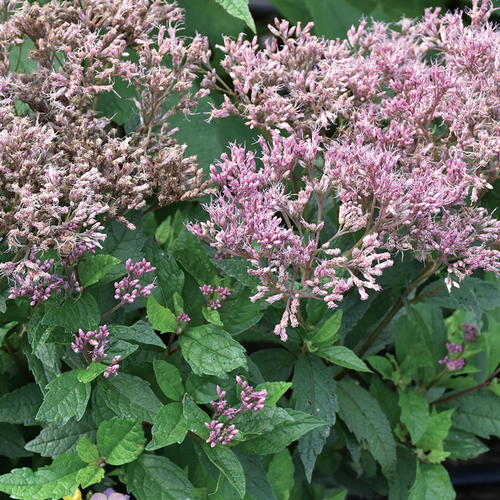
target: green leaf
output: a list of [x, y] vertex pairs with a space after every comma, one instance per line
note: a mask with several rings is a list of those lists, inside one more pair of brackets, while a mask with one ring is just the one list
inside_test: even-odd
[[202, 311], [203, 316], [206, 320], [208, 322], [222, 327], [223, 323], [220, 317], [219, 311], [217, 310], [212, 309], [208, 310], [206, 306], [203, 306]]
[[412, 444], [415, 445], [425, 432], [430, 418], [429, 409], [429, 405], [425, 397], [412, 388], [408, 387], [405, 391], [399, 388], [399, 405], [401, 408], [401, 420], [406, 426], [410, 433]]
[[84, 287], [87, 287], [98, 282], [102, 278], [106, 275], [109, 270], [121, 262], [120, 260], [110, 255], [96, 254], [98, 255], [91, 255], [87, 257], [79, 264], [78, 269], [81, 282]]
[[152, 294], [160, 304], [167, 307], [171, 310], [174, 310], [174, 294], [181, 294], [184, 286], [184, 274], [179, 268], [178, 264], [172, 256], [166, 254], [158, 245], [154, 237], [149, 237], [144, 246], [145, 257], [156, 269], [154, 273], [157, 280], [157, 286], [152, 292]]
[[1, 327], [0, 328], [0, 347], [3, 343], [3, 340], [7, 333], [15, 326], [20, 323], [17, 321], [12, 321]]
[[137, 110], [132, 98], [137, 98], [137, 91], [135, 86], [130, 84], [125, 80], [119, 77], [112, 77], [113, 91], [106, 92], [99, 96], [97, 100], [96, 111], [102, 113], [119, 125], [123, 125], [129, 118]]
[[267, 475], [276, 496], [278, 500], [289, 500], [291, 491], [294, 485], [294, 465], [289, 450], [286, 448], [275, 454], [269, 465]]
[[249, 495], [255, 500], [278, 500], [275, 495], [268, 479], [267, 474], [261, 462], [259, 455], [247, 454], [235, 449], [234, 451], [243, 468], [245, 475], [246, 488]]
[[383, 379], [388, 380], [392, 380], [393, 376], [394, 368], [390, 360], [385, 357], [372, 355], [367, 358], [368, 363], [381, 375]]
[[486, 390], [480, 390], [452, 400], [440, 405], [440, 408], [450, 408], [455, 410], [452, 417], [452, 423], [455, 428], [475, 434], [486, 439], [493, 435], [500, 437], [500, 396]]
[[343, 311], [340, 309], [331, 316], [321, 328], [312, 338], [309, 344], [310, 344], [311, 350], [319, 349], [322, 347], [332, 346], [330, 345], [337, 340], [338, 336], [337, 334], [340, 329]]
[[142, 426], [141, 420], [123, 419], [116, 417], [110, 420], [102, 422], [99, 426], [97, 433], [97, 446], [101, 455], [106, 458], [106, 462], [111, 465], [122, 465], [130, 462], [136, 459], [143, 451], [145, 446], [146, 440]]
[[95, 441], [95, 437], [97, 432], [97, 427], [90, 413], [86, 412], [82, 419], [77, 421], [72, 418], [63, 426], [54, 423], [44, 427], [38, 436], [34, 439], [26, 444], [26, 449], [38, 453], [43, 456], [54, 458], [64, 453], [76, 453], [78, 441], [85, 435], [92, 441]]
[[259, 301], [251, 302], [250, 299], [251, 292], [247, 287], [239, 293], [235, 300], [231, 301], [223, 317], [224, 328], [230, 335], [236, 335], [247, 330], [259, 322], [263, 315], [264, 314], [259, 312], [260, 306]]
[[175, 401], [181, 401], [185, 393], [180, 372], [175, 366], [162, 360], [158, 360], [154, 359], [153, 365], [156, 379], [161, 390], [167, 397]]
[[33, 454], [25, 450], [26, 441], [17, 426], [5, 423], [0, 423], [0, 456], [2, 456], [14, 459], [14, 458], [27, 457]]
[[190, 396], [186, 394], [183, 399], [183, 416], [187, 423], [189, 429], [204, 440], [208, 439], [209, 435], [209, 431], [205, 424], [210, 422], [211, 420], [205, 412], [199, 408], [197, 404], [194, 403]]
[[81, 419], [87, 406], [91, 391], [90, 383], [82, 383], [79, 379], [80, 370], [73, 370], [60, 375], [46, 387], [49, 389], [36, 416], [36, 420], [43, 420], [47, 422], [56, 422], [60, 425], [64, 425], [71, 417], [75, 415], [77, 420]]
[[319, 349], [316, 353], [319, 356], [337, 365], [350, 369], [363, 372], [372, 372], [360, 358], [350, 349], [344, 346], [332, 346]]
[[241, 498], [244, 498], [246, 491], [246, 486], [245, 475], [241, 464], [235, 454], [229, 447], [221, 445], [217, 445], [213, 447], [206, 443], [202, 442], [201, 446], [204, 452], [209, 459], [224, 475], [232, 486], [237, 490]]
[[286, 392], [292, 385], [292, 382], [267, 382], [258, 385], [255, 389], [257, 392], [265, 388], [268, 394], [266, 398], [265, 404], [275, 406], [278, 401]]
[[255, 23], [252, 17], [248, 7], [248, 0], [216, 0], [216, 2], [223, 6], [226, 11], [232, 16], [245, 21], [246, 25], [255, 33], [257, 32], [256, 30]]
[[77, 481], [81, 484], [82, 488], [86, 488], [90, 485], [100, 483], [104, 477], [105, 472], [103, 467], [95, 463], [94, 464], [90, 464], [86, 467], [80, 470], [77, 476]]
[[436, 464], [428, 464], [420, 462], [417, 465], [416, 481], [411, 489], [408, 500], [454, 500], [456, 495], [454, 491], [447, 471], [442, 465]]
[[13, 498], [25, 500], [45, 500], [48, 498], [60, 498], [67, 495], [72, 495], [79, 485], [77, 478], [78, 472], [88, 465], [75, 454], [65, 454], [58, 456], [50, 466], [42, 467], [35, 472], [28, 468], [14, 469], [11, 473], [0, 476], [0, 491], [7, 493]]
[[87, 463], [94, 463], [98, 461], [100, 456], [99, 457], [99, 452], [96, 446], [89, 439], [85, 434], [77, 444], [77, 453], [81, 460]]
[[66, 332], [77, 332], [80, 328], [86, 331], [93, 330], [100, 322], [101, 316], [97, 302], [93, 296], [89, 293], [84, 293], [80, 298], [76, 299], [71, 297], [66, 300], [62, 306], [58, 307], [53, 307], [47, 311], [42, 320], [42, 324], [60, 326], [64, 328]]
[[209, 255], [198, 238], [191, 234], [184, 226], [173, 243], [172, 254], [176, 260], [180, 262], [186, 271], [190, 273], [197, 281], [199, 285], [214, 283], [217, 275], [217, 267], [211, 261]]
[[417, 461], [414, 453], [411, 449], [399, 443], [396, 446], [396, 452], [397, 458], [396, 473], [393, 478], [389, 483], [389, 500], [406, 500], [408, 497], [410, 489], [415, 482], [416, 475]]
[[251, 290], [255, 289], [260, 282], [256, 277], [248, 273], [248, 269], [251, 269], [251, 267], [246, 259], [236, 258], [231, 259], [217, 260], [216, 263], [217, 267], [221, 269], [223, 276], [229, 276], [238, 280], [243, 285], [250, 288]]
[[139, 500], [184, 500], [196, 498], [195, 490], [180, 468], [165, 457], [155, 455], [143, 454], [135, 461], [126, 465], [126, 472], [127, 486], [131, 493]]
[[304, 353], [297, 361], [293, 378], [293, 394], [296, 401], [295, 409], [308, 413], [325, 421], [327, 425], [313, 430], [301, 438], [299, 442], [299, 453], [305, 468], [307, 480], [311, 481], [312, 473], [316, 459], [322, 450], [330, 433], [330, 428], [335, 422], [336, 412], [338, 408], [336, 396], [336, 386], [331, 373], [325, 366], [319, 357], [313, 354]]
[[444, 440], [443, 445], [445, 451], [450, 453], [449, 458], [453, 460], [464, 460], [473, 459], [486, 452], [490, 449], [473, 434], [468, 432], [457, 430], [452, 427], [452, 428]]
[[176, 402], [165, 405], [158, 413], [152, 431], [152, 441], [147, 445], [146, 449], [151, 451], [160, 448], [168, 446], [175, 443], [181, 443], [189, 430], [189, 424], [183, 413], [183, 407], [181, 403]]
[[227, 378], [225, 379], [206, 375], [198, 376], [191, 372], [190, 372], [186, 381], [186, 392], [199, 404], [207, 404], [216, 398], [216, 388], [218, 384], [222, 390], [229, 391], [234, 390], [234, 379]]
[[387, 417], [393, 430], [397, 427], [400, 422], [401, 411], [398, 402], [398, 395], [386, 384], [382, 380], [378, 375], [374, 374], [371, 376], [370, 387], [370, 392], [380, 404], [382, 410]]
[[166, 349], [166, 346], [150, 326], [143, 321], [139, 321], [130, 327], [118, 325], [109, 325], [108, 330], [113, 337], [121, 340], [143, 344], [158, 346], [162, 349]]
[[227, 378], [227, 373], [237, 368], [242, 367], [247, 370], [245, 349], [226, 332], [221, 328], [215, 325], [202, 325], [183, 332], [179, 338], [179, 343], [181, 347], [184, 358], [189, 363], [195, 374], [200, 375], [203, 373]]
[[97, 387], [106, 404], [115, 414], [121, 418], [139, 418], [147, 422], [154, 423], [156, 415], [163, 405], [156, 397], [146, 381], [138, 377], [119, 372], [115, 377], [97, 379]]
[[159, 304], [157, 300], [150, 294], [147, 301], [147, 316], [153, 329], [160, 331], [160, 333], [175, 332], [177, 328], [177, 320], [171, 310]]
[[451, 427], [452, 420], [453, 409], [437, 413], [433, 407], [433, 411], [428, 422], [427, 428], [416, 444], [420, 448], [424, 450], [442, 450], [444, 446], [442, 442], [446, 437]]
[[263, 349], [254, 353], [250, 356], [251, 360], [257, 365], [263, 377], [267, 381], [280, 381], [288, 379], [292, 372], [296, 359], [290, 352], [285, 349], [268, 348], [270, 349]]
[[[272, 423], [268, 428], [265, 433], [249, 439], [242, 443], [238, 444], [238, 448], [244, 452], [265, 455], [278, 452], [308, 432], [314, 429], [325, 425], [324, 421], [306, 413], [289, 409], [284, 410], [288, 417], [287, 419], [279, 419], [277, 422], [274, 418]], [[250, 412], [257, 414], [254, 422], [258, 422], [259, 414], [265, 410], [259, 410], [259, 412]], [[268, 406], [263, 409], [271, 409], [278, 410], [278, 408]], [[237, 428], [241, 428], [240, 420], [238, 421]], [[249, 424], [250, 418], [247, 422]]]
[[[78, 376], [78, 380], [83, 383], [87, 383], [91, 382], [97, 378], [100, 374], [104, 373], [107, 367], [104, 364], [92, 362], [89, 366], [87, 370], [80, 370]], [[111, 355], [110, 357], [112, 360], [113, 358]]]
[[0, 422], [7, 422], [13, 424], [22, 424], [26, 426], [39, 425], [35, 418], [39, 408], [43, 401], [42, 395], [37, 385], [33, 383], [31, 383], [4, 395], [0, 399]]
[[395, 444], [389, 422], [377, 401], [369, 392], [353, 382], [347, 381], [342, 381], [337, 384], [337, 396], [339, 403], [339, 414], [351, 432], [353, 432], [358, 440], [363, 443], [382, 467], [382, 472], [389, 478], [393, 477], [396, 465], [396, 457]]

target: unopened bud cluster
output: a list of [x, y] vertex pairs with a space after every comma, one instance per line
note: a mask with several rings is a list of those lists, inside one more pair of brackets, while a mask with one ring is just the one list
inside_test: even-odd
[[[71, 345], [74, 352], [83, 354], [89, 365], [93, 362], [98, 363], [107, 358], [107, 355], [104, 350], [109, 342], [109, 333], [106, 325], [102, 326], [99, 326], [98, 330], [85, 332], [80, 328], [78, 334], [73, 334], [74, 341]], [[102, 375], [107, 378], [111, 374], [116, 375], [119, 368], [120, 355], [114, 357]]]
[[[210, 310], [218, 310], [221, 306], [221, 300], [225, 300], [231, 294], [229, 288], [220, 286], [213, 288], [211, 285], [205, 284], [199, 288], [206, 298], [207, 302], [207, 308]], [[218, 296], [216, 299], [213, 294], [217, 294]]]
[[449, 343], [447, 341], [446, 346], [448, 353], [443, 359], [438, 361], [440, 364], [444, 364], [449, 371], [456, 371], [460, 370], [465, 366], [466, 362], [463, 356], [467, 348], [467, 344], [475, 344], [477, 338], [480, 334], [474, 324], [464, 323], [462, 324], [464, 339], [463, 344]]
[[148, 297], [156, 286], [155, 281], [149, 285], [143, 286], [139, 283], [141, 277], [145, 274], [153, 272], [156, 268], [144, 259], [141, 261], [133, 264], [131, 259], [126, 260], [126, 268], [128, 275], [119, 282], [115, 282], [114, 286], [116, 290], [114, 298], [124, 303], [133, 303], [137, 297]]
[[[213, 419], [210, 423], [205, 423], [206, 427], [210, 430], [210, 435], [206, 442], [215, 447], [218, 443], [225, 445], [232, 441], [239, 431], [234, 424], [229, 423], [235, 418], [242, 413], [253, 410], [258, 411], [264, 408], [265, 400], [268, 392], [264, 389], [260, 391], [254, 391], [250, 385], [239, 376], [236, 376], [236, 381], [242, 388], [240, 395], [242, 403], [238, 409], [232, 408], [225, 399], [227, 393], [217, 386], [217, 393], [220, 400], [209, 402], [215, 411]], [[217, 419], [220, 417], [226, 417], [222, 422]]]

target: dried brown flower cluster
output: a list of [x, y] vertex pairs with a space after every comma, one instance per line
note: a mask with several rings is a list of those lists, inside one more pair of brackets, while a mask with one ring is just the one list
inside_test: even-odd
[[[177, 200], [191, 198], [209, 191], [195, 157], [184, 157], [186, 146], [178, 144], [168, 123], [169, 117], [178, 112], [189, 114], [208, 90], [193, 92], [192, 85], [201, 66], [208, 64], [210, 53], [207, 40], [198, 35], [188, 44], [177, 36], [177, 23], [182, 20], [182, 10], [162, 0], [75, 0], [67, 2], [53, 0], [43, 6], [26, 2], [16, 9], [16, 2], [0, 2], [1, 11], [9, 13], [0, 27], [0, 235], [7, 239], [9, 250], [16, 252], [15, 262], [0, 263], [3, 274], [25, 274], [33, 251], [60, 248], [69, 236], [95, 244], [104, 237], [99, 215], [127, 222], [123, 215], [127, 210], [143, 208], [147, 197], [156, 196], [155, 206], [161, 206]], [[97, 101], [102, 95], [113, 91], [114, 81], [121, 80], [138, 91], [134, 101], [139, 118], [136, 130], [122, 138], [118, 137], [111, 121], [95, 111]], [[28, 57], [37, 64], [31, 71], [21, 72], [18, 62], [22, 46], [32, 46]]]

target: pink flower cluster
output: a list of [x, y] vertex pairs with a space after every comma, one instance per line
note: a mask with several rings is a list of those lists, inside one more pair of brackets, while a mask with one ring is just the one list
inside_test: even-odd
[[[205, 284], [199, 288], [206, 298], [207, 302], [207, 308], [211, 310], [215, 310], [221, 308], [221, 300], [225, 300], [230, 294], [229, 288], [220, 286], [213, 288], [211, 285]], [[218, 294], [219, 298], [214, 298], [214, 294]]]
[[[109, 333], [106, 325], [100, 327], [95, 331], [84, 332], [81, 328], [77, 334], [73, 334], [74, 341], [71, 345], [74, 352], [83, 354], [86, 360], [90, 364], [92, 362], [98, 363], [107, 358], [107, 354], [105, 352], [105, 348], [109, 341], [108, 339]], [[120, 355], [115, 356], [102, 375], [107, 378], [111, 374], [116, 375], [119, 368]]]
[[[225, 401], [226, 392], [221, 390], [217, 385], [217, 393], [220, 399], [216, 402], [212, 400], [211, 404], [215, 411], [212, 421], [209, 423], [205, 423], [206, 427], [210, 430], [210, 435], [206, 442], [210, 443], [211, 447], [215, 447], [219, 443], [226, 445], [233, 440], [239, 431], [234, 424], [229, 423], [239, 415], [247, 411], [258, 411], [264, 408], [265, 400], [268, 392], [264, 389], [260, 391], [254, 391], [250, 385], [239, 376], [236, 376], [236, 381], [242, 388], [240, 395], [242, 403], [238, 409], [228, 406], [226, 399]], [[225, 417], [224, 421], [220, 422], [218, 417]]]
[[133, 303], [137, 297], [148, 297], [156, 286], [155, 281], [149, 285], [143, 286], [139, 283], [141, 277], [145, 274], [153, 272], [156, 268], [144, 259], [141, 261], [133, 264], [131, 259], [126, 260], [126, 268], [128, 275], [119, 282], [115, 282], [114, 286], [116, 290], [114, 298], [121, 301], [123, 303]]
[[462, 369], [465, 365], [465, 360], [463, 357], [468, 344], [475, 344], [477, 338], [480, 334], [477, 328], [474, 324], [464, 323], [462, 325], [464, 340], [462, 345], [454, 343], [446, 343], [446, 346], [448, 353], [443, 359], [438, 361], [440, 364], [444, 364], [449, 371], [457, 371]]
[[325, 301], [330, 308], [335, 308], [349, 289], [356, 287], [362, 299], [368, 298], [368, 290], [381, 290], [376, 278], [393, 263], [396, 253], [411, 252], [417, 259], [431, 263], [435, 272], [442, 268], [447, 271], [446, 283], [449, 289], [477, 268], [500, 273], [500, 223], [481, 204], [481, 198], [499, 176], [500, 128], [500, 32], [487, 20], [493, 10], [487, 0], [480, 7], [475, 0], [469, 14], [472, 23], [466, 26], [459, 12], [439, 16], [439, 10], [427, 10], [422, 20], [403, 19], [396, 30], [375, 21], [370, 28], [365, 21], [348, 31], [347, 40], [326, 40], [310, 35], [311, 25], [292, 27], [284, 21], [271, 28], [275, 37], [262, 48], [254, 41], [225, 39], [222, 49], [227, 55], [222, 63], [234, 86], [229, 90], [213, 71], [206, 74], [204, 85], [227, 93], [223, 104], [211, 112], [214, 118], [237, 114], [260, 131], [261, 157], [234, 144], [211, 169], [211, 177], [220, 187], [220, 194], [204, 207], [210, 215], [208, 222], [188, 224], [189, 230], [216, 248], [218, 257], [243, 257], [251, 264], [249, 271], [262, 282], [252, 300], [285, 301], [286, 309], [274, 332], [286, 341], [286, 327], [299, 324], [299, 301], [308, 297]]

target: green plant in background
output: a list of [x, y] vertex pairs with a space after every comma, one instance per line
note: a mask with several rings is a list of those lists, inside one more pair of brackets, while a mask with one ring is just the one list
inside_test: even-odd
[[[349, 2], [279, 2], [275, 3], [298, 27], [277, 20], [264, 44], [238, 36], [245, 22], [253, 29], [246, 2], [184, 2], [188, 39], [180, 36], [181, 9], [160, 0], [53, 2], [43, 5], [2, 2], [0, 141], [1, 279], [0, 310], [0, 498], [86, 498], [246, 499], [344, 499], [349, 491], [362, 497], [418, 500], [456, 497], [444, 464], [447, 459], [469, 460], [488, 450], [483, 440], [500, 435], [500, 291], [498, 286], [500, 222], [496, 218], [500, 134], [498, 124], [498, 32], [488, 20], [492, 13], [490, 3], [474, 4], [466, 16], [428, 9], [420, 20], [405, 18], [394, 27], [358, 21], [363, 5]], [[364, 12], [382, 21], [398, 20], [399, 14], [381, 2]]]

